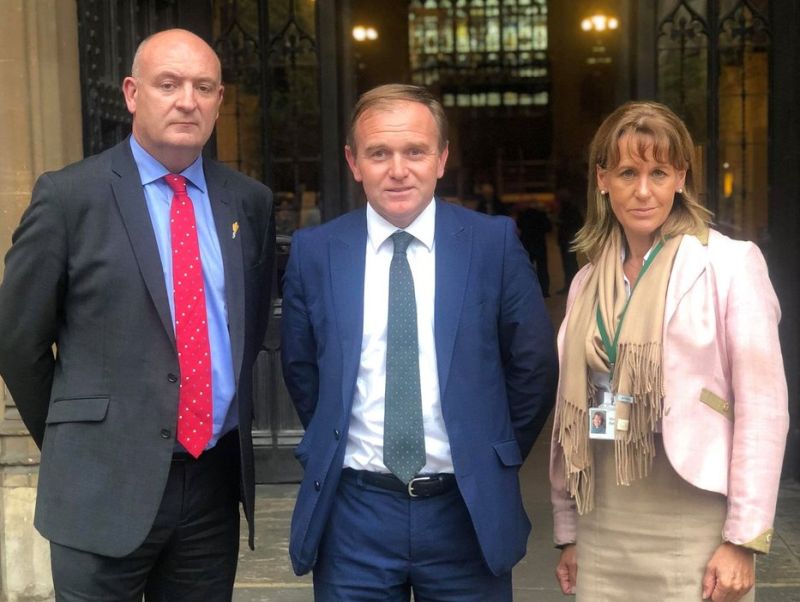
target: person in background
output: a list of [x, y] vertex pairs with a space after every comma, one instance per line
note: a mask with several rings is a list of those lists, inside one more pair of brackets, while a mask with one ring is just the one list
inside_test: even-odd
[[41, 454], [35, 526], [50, 542], [53, 581], [57, 601], [129, 602], [135, 600], [225, 601], [231, 599], [239, 548], [239, 501], [243, 502], [253, 546], [254, 471], [251, 433], [253, 364], [262, 344], [269, 314], [274, 235], [271, 192], [262, 184], [200, 155], [216, 123], [223, 96], [219, 58], [204, 40], [184, 29], [159, 32], [141, 42], [122, 88], [133, 121], [132, 136], [107, 151], [39, 178], [8, 253], [0, 295], [0, 372]]
[[498, 197], [492, 184], [488, 182], [483, 182], [478, 188], [476, 211], [490, 215], [508, 215], [508, 209]]
[[529, 204], [524, 204], [519, 207], [516, 219], [518, 231], [522, 244], [528, 252], [530, 260], [536, 271], [540, 287], [544, 297], [549, 297], [550, 278], [548, 264], [547, 241], [547, 234], [551, 231], [552, 227], [547, 213], [537, 206]]
[[[693, 181], [693, 142], [683, 122], [668, 107], [652, 102], [632, 102], [619, 107], [601, 125], [591, 143], [587, 222], [577, 235], [576, 248], [591, 260], [574, 278], [559, 336], [560, 374], [551, 451], [551, 475], [555, 542], [562, 550], [556, 573], [563, 593], [577, 593], [577, 601], [678, 600], [753, 600], [754, 555], [769, 551], [788, 421], [786, 384], [778, 336], [779, 307], [760, 250], [750, 242], [734, 241], [709, 228], [711, 214], [699, 204]], [[614, 412], [614, 442], [590, 434], [590, 408], [603, 405], [608, 425]]]
[[448, 152], [447, 123], [442, 105], [423, 87], [389, 84], [364, 93], [354, 108], [345, 156], [355, 179], [362, 184], [368, 205], [320, 226], [295, 232], [283, 287], [282, 356], [285, 381], [306, 432], [295, 453], [305, 469], [292, 520], [289, 556], [298, 575], [313, 569], [316, 601], [408, 601], [413, 590], [415, 600], [506, 601], [512, 598], [511, 568], [524, 556], [530, 525], [520, 498], [519, 469], [547, 418], [555, 394], [556, 360], [552, 328], [530, 264], [510, 218], [491, 217], [433, 198], [437, 180], [443, 175]]
[[557, 222], [557, 240], [562, 262], [564, 277], [564, 287], [557, 292], [563, 294], [568, 292], [571, 282], [578, 270], [577, 254], [572, 247], [576, 236], [583, 224], [583, 217], [572, 197], [571, 191], [567, 188], [560, 188], [556, 193], [556, 199], [558, 207]]

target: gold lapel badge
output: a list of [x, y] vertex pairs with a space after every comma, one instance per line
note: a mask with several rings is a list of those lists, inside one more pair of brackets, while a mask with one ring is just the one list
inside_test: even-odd
[[232, 223], [232, 239], [235, 239], [239, 230], [239, 226], [238, 221], [236, 221]]

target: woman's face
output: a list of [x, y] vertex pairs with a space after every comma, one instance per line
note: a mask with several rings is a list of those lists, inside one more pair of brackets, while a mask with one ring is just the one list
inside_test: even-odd
[[600, 428], [603, 424], [603, 416], [598, 412], [596, 412], [593, 416], [592, 420], [595, 428]]
[[683, 187], [686, 174], [685, 170], [679, 170], [670, 164], [657, 161], [653, 155], [652, 144], [646, 146], [643, 156], [630, 152], [637, 147], [636, 141], [630, 141], [627, 133], [621, 137], [618, 142], [620, 160], [618, 165], [609, 169], [597, 168], [597, 181], [599, 189], [608, 193], [612, 211], [625, 232], [628, 242], [642, 244], [649, 248], [652, 244], [656, 234], [671, 212], [676, 192]]

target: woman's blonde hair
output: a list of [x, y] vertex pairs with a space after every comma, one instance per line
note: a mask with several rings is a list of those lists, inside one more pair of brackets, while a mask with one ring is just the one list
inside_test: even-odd
[[590, 261], [595, 261], [606, 244], [614, 228], [619, 226], [607, 196], [600, 193], [597, 183], [597, 168], [614, 169], [620, 162], [619, 139], [628, 134], [628, 149], [632, 156], [644, 157], [647, 149], [652, 148], [652, 154], [656, 161], [672, 165], [676, 170], [685, 170], [686, 174], [682, 192], [676, 193], [672, 209], [660, 231], [661, 237], [682, 234], [700, 234], [705, 232], [713, 214], [698, 201], [693, 180], [693, 162], [694, 146], [691, 136], [682, 120], [665, 105], [650, 101], [632, 101], [621, 106], [605, 119], [596, 132], [589, 149], [587, 203], [587, 213], [584, 225], [577, 234], [574, 243], [574, 249], [587, 255]]

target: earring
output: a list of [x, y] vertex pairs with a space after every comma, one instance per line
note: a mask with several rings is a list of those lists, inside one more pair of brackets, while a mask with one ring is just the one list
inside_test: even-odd
[[678, 188], [676, 192], [679, 194], [683, 194], [683, 188]]
[[607, 194], [607, 191], [602, 189], [601, 188], [600, 193], [603, 197], [604, 196]]

